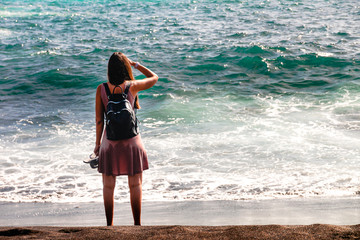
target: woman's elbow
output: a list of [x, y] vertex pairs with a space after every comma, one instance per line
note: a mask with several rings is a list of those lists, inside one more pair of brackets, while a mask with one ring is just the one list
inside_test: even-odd
[[99, 126], [103, 125], [104, 123], [104, 119], [96, 119], [96, 125]]
[[153, 79], [153, 84], [154, 86], [157, 82], [159, 78], [157, 74], [154, 74]]

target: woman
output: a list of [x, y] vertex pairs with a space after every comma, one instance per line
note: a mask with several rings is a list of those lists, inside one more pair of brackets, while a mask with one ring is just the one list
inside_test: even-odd
[[[142, 189], [142, 171], [148, 169], [148, 164], [146, 151], [142, 142], [140, 134], [129, 139], [113, 141], [107, 139], [104, 129], [104, 115], [108, 101], [104, 85], [100, 84], [97, 88], [96, 97], [96, 143], [94, 152], [99, 158], [98, 172], [102, 173], [103, 185], [103, 194], [106, 217], [108, 226], [113, 226], [114, 200], [114, 191], [116, 180], [116, 176], [123, 175], [128, 175], [128, 183], [130, 190], [130, 199], [134, 221], [134, 225], [141, 225], [141, 211]], [[140, 108], [137, 98], [138, 92], [151, 88], [158, 81], [158, 76], [150, 70], [143, 66], [130, 60], [122, 52], [114, 52], [110, 58], [108, 64], [108, 80], [107, 84], [112, 94], [115, 87], [115, 94], [122, 93], [122, 90], [129, 86], [129, 90], [127, 98], [134, 108]], [[146, 76], [145, 79], [135, 81], [132, 72], [131, 66], [138, 70]]]

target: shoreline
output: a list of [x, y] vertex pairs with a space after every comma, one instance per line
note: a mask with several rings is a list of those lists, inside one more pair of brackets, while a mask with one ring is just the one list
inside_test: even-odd
[[[149, 226], [180, 225], [185, 226], [218, 226], [241, 225], [303, 225], [318, 224], [341, 225], [353, 225], [360, 224], [360, 197], [352, 197], [350, 198], [317, 198], [246, 201], [202, 201], [152, 202], [144, 201], [142, 207], [142, 226]], [[103, 202], [85, 203], [22, 203], [0, 202], [0, 227], [53, 226], [66, 226], [77, 227], [102, 226], [106, 225]], [[114, 225], [131, 226], [133, 223], [130, 203], [115, 203]]]

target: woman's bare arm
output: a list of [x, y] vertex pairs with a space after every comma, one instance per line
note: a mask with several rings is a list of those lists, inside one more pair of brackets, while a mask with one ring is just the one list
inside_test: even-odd
[[99, 151], [100, 144], [104, 126], [104, 107], [101, 98], [101, 84], [97, 87], [96, 96], [95, 108], [96, 126], [96, 139], [94, 151], [95, 154], [98, 155]]
[[142, 65], [134, 62], [130, 60], [130, 64], [135, 68], [136, 64], [138, 64], [136, 68], [138, 70], [146, 76], [146, 78], [142, 80], [133, 81], [132, 84], [132, 94], [133, 92], [135, 96], [137, 92], [145, 90], [150, 88], [155, 85], [158, 80], [158, 78], [157, 74], [156, 74], [149, 69]]

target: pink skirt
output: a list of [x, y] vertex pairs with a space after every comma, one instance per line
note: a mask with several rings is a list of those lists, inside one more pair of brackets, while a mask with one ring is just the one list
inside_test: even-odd
[[145, 170], [149, 168], [148, 163], [146, 151], [142, 142], [140, 134], [134, 137], [129, 139], [113, 141], [107, 139], [106, 135], [106, 131], [104, 131], [100, 148], [99, 153], [99, 159], [98, 172], [103, 173], [109, 176], [129, 175], [132, 176], [136, 174], [141, 173]]

